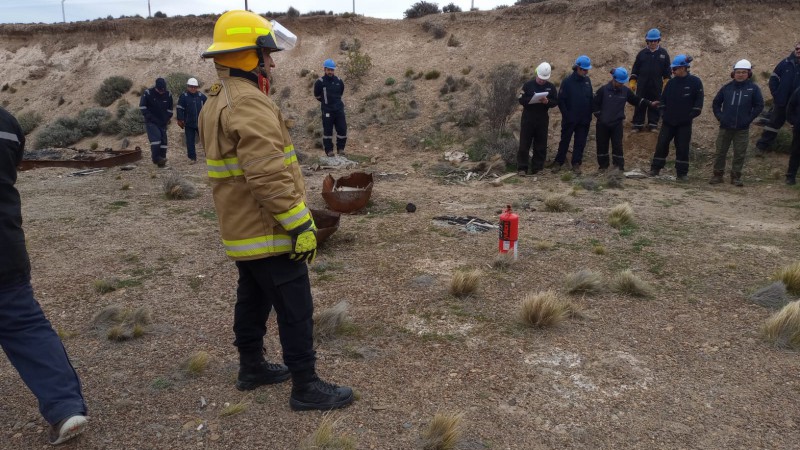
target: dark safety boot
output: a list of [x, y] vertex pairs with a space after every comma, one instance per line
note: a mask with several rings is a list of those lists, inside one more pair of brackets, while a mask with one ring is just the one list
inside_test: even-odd
[[289, 403], [292, 410], [296, 411], [315, 410], [320, 410], [325, 411], [335, 409], [342, 408], [352, 403], [354, 399], [354, 395], [351, 387], [341, 386], [326, 382], [320, 379], [315, 375], [311, 380], [303, 383], [295, 382], [292, 389]]
[[650, 177], [654, 177], [659, 176], [660, 172], [660, 169], [651, 169], [645, 174]]
[[240, 365], [238, 376], [236, 384], [236, 388], [241, 391], [252, 390], [262, 385], [276, 384], [287, 380], [291, 377], [288, 368], [284, 365], [262, 361], [261, 363], [253, 365]]
[[796, 185], [796, 177], [787, 175], [785, 180], [785, 184], [790, 185]]
[[732, 172], [730, 176], [731, 184], [738, 187], [743, 187], [743, 181], [741, 177], [741, 173]]
[[709, 184], [719, 184], [723, 183], [723, 180], [724, 172], [720, 171], [714, 171], [712, 178], [709, 180]]

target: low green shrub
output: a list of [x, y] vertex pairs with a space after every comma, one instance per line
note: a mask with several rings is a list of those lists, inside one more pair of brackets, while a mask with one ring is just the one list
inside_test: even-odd
[[98, 91], [95, 95], [94, 98], [97, 103], [104, 107], [109, 106], [124, 94], [129, 91], [133, 83], [130, 79], [120, 76], [111, 76], [113, 77], [106, 78]]
[[17, 120], [22, 130], [25, 135], [29, 134], [32, 131], [40, 124], [42, 120], [42, 116], [35, 112], [31, 111], [27, 111], [17, 116]]

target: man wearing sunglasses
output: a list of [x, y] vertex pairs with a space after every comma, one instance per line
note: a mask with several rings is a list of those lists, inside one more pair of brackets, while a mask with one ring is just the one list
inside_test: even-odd
[[795, 46], [794, 51], [789, 56], [778, 63], [769, 79], [769, 88], [773, 98], [773, 107], [769, 121], [764, 126], [764, 130], [761, 137], [756, 144], [758, 156], [763, 156], [763, 153], [769, 150], [776, 138], [778, 130], [783, 126], [786, 120], [786, 109], [789, 99], [794, 91], [800, 86], [800, 41]]
[[[655, 101], [659, 99], [664, 86], [671, 76], [670, 59], [668, 52], [660, 44], [662, 35], [656, 27], [647, 32], [645, 37], [647, 46], [638, 53], [631, 71], [629, 86], [636, 95], [649, 101]], [[647, 118], [647, 130], [653, 131], [657, 129], [661, 114], [658, 109], [650, 108], [644, 103], [636, 107], [632, 120], [633, 132], [643, 131], [645, 127], [645, 118]]]

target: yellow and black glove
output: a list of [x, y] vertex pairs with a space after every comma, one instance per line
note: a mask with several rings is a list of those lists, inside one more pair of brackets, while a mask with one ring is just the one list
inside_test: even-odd
[[664, 78], [662, 84], [662, 92], [663, 90], [666, 86], [669, 80], [669, 78]]
[[631, 78], [629, 82], [629, 89], [635, 93], [637, 88], [637, 79], [633, 78]]
[[290, 256], [290, 260], [311, 263], [315, 260], [317, 246], [316, 231], [313, 221], [309, 221], [293, 230], [290, 233], [292, 241], [292, 248]]

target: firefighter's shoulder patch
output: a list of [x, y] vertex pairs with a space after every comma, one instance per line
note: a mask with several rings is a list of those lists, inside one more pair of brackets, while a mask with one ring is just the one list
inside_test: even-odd
[[221, 90], [222, 86], [220, 83], [215, 83], [210, 87], [209, 94], [210, 96], [214, 96], [218, 95]]

